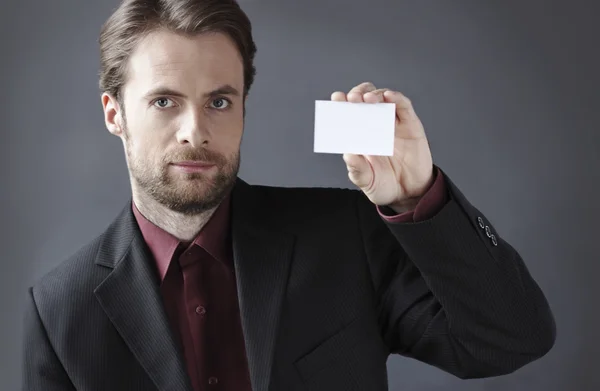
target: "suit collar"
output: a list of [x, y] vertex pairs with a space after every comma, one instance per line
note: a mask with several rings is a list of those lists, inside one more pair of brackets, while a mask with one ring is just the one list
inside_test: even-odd
[[105, 266], [112, 267], [113, 271], [107, 277], [94, 291], [97, 299], [119, 334], [160, 391], [193, 390], [186, 372], [182, 354], [171, 331], [159, 289], [159, 279], [149, 251], [136, 224], [130, 203], [106, 232], [95, 263]]
[[[131, 200], [104, 234], [104, 239], [97, 256], [96, 263], [114, 269], [95, 291], [96, 296], [107, 315], [133, 353], [160, 391], [181, 390], [192, 390], [183, 359], [170, 328], [159, 290], [159, 277], [151, 261], [152, 257], [132, 213]], [[268, 391], [282, 303], [286, 287], [295, 238], [293, 234], [283, 232], [271, 218], [266, 192], [250, 185], [238, 178], [231, 196], [231, 228], [233, 253], [241, 318], [253, 390], [258, 391]]]

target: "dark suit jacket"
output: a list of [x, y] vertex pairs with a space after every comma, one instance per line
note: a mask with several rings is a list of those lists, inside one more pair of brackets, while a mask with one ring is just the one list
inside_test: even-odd
[[[508, 374], [547, 353], [555, 341], [555, 323], [545, 297], [528, 272], [518, 253], [500, 237], [486, 217], [470, 204], [444, 173], [451, 199], [434, 218], [418, 223], [387, 224], [379, 215], [374, 205], [358, 190], [252, 186], [239, 179], [232, 196], [232, 236], [242, 321], [254, 391], [333, 390], [387, 390], [386, 358], [393, 352], [418, 359], [464, 379]], [[129, 203], [106, 231], [31, 287], [25, 324], [24, 361], [24, 391], [82, 390], [89, 391], [191, 391], [190, 384], [161, 302], [157, 276]], [[489, 238], [494, 233], [497, 245]]]

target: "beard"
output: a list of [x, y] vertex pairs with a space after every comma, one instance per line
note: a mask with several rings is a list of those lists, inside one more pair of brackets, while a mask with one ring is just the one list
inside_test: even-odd
[[[136, 182], [138, 189], [168, 209], [189, 216], [195, 216], [218, 206], [226, 197], [235, 184], [240, 165], [240, 155], [239, 151], [228, 157], [205, 148], [197, 149], [190, 148], [164, 155], [158, 164], [149, 157], [134, 155], [127, 129], [124, 129], [126, 154], [130, 173], [132, 180]], [[173, 173], [170, 169], [170, 163], [180, 161], [202, 161], [214, 164], [217, 172]]]

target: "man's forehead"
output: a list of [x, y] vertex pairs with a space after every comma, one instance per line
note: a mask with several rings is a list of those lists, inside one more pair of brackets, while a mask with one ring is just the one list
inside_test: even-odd
[[242, 59], [236, 47], [230, 39], [225, 35], [221, 33], [212, 33], [200, 34], [193, 36], [186, 36], [166, 31], [161, 30], [150, 34], [140, 41], [135, 51], [133, 52], [132, 59], [143, 65], [155, 67], [164, 67], [191, 64], [210, 64], [216, 62], [222, 62], [226, 59], [229, 64], [235, 57], [241, 63]]
[[130, 59], [129, 70], [131, 79], [143, 79], [145, 83], [162, 82], [169, 79], [176, 81], [180, 79], [194, 77], [226, 79], [220, 82], [232, 84], [238, 79], [242, 79], [243, 68], [241, 57], [232, 43], [224, 36], [217, 34], [210, 34], [193, 37], [186, 37], [166, 32], [159, 32], [150, 35], [141, 41]]

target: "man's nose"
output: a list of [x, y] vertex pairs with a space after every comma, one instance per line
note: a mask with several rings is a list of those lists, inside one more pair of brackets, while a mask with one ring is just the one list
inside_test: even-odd
[[184, 144], [189, 143], [194, 148], [200, 147], [202, 145], [206, 145], [210, 142], [211, 136], [207, 126], [207, 123], [201, 110], [194, 110], [196, 111], [188, 113], [182, 122], [180, 128], [177, 133], [177, 139], [180, 144]]

